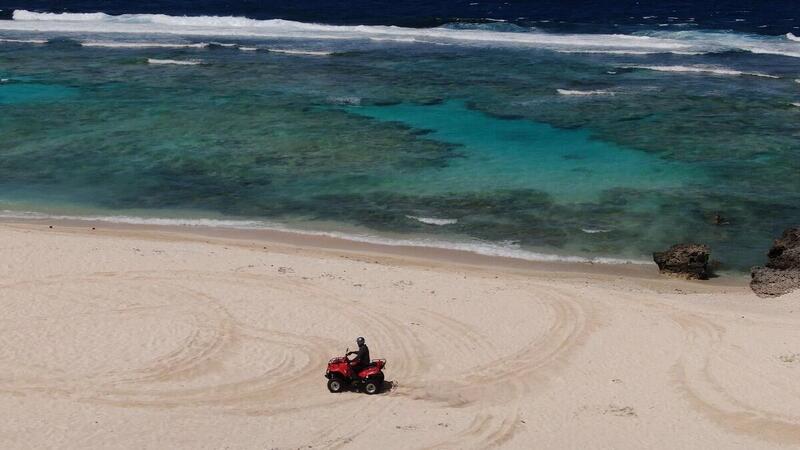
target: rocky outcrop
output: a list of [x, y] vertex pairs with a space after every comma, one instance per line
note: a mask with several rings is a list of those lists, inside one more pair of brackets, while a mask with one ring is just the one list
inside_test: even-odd
[[661, 273], [691, 279], [698, 279], [703, 280], [708, 279], [711, 274], [711, 270], [709, 266], [710, 249], [707, 245], [699, 244], [676, 244], [666, 251], [653, 253], [653, 258]]
[[752, 290], [760, 297], [774, 297], [786, 294], [800, 287], [800, 270], [786, 270], [774, 269], [766, 267], [754, 267], [751, 272], [751, 280], [750, 285]]
[[768, 261], [765, 267], [754, 267], [751, 271], [751, 287], [754, 292], [761, 297], [774, 297], [788, 293], [800, 287], [800, 226], [785, 230], [781, 237], [775, 240], [767, 255]]
[[800, 271], [800, 227], [785, 230], [781, 238], [775, 240], [768, 254], [769, 261], [766, 266], [773, 269], [788, 270], [796, 269]]

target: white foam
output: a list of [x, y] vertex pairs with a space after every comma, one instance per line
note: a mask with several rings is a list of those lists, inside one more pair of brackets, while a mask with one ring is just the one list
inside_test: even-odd
[[182, 60], [164, 59], [160, 59], [148, 58], [147, 61], [149, 64], [166, 65], [197, 65], [202, 64], [202, 61], [196, 60]]
[[88, 47], [117, 48], [132, 48], [136, 49], [143, 48], [207, 48], [210, 43], [194, 43], [190, 44], [170, 43], [142, 42], [126, 42], [104, 41], [87, 41], [81, 42], [81, 46]]
[[255, 47], [237, 47], [242, 51], [256, 51], [259, 50]]
[[707, 52], [676, 51], [676, 50], [667, 51], [625, 50], [597, 50], [579, 49], [577, 50], [555, 50], [559, 53], [580, 54], [599, 54], [622, 55], [652, 55], [656, 54], [669, 53], [683, 55], [702, 55]]
[[621, 50], [597, 50], [579, 49], [577, 50], [557, 50], [558, 53], [581, 54], [601, 54], [624, 55], [649, 55], [661, 53], [657, 51]]
[[789, 57], [800, 58], [800, 51], [786, 50], [779, 50], [768, 47], [752, 47], [745, 50], [755, 54], [763, 54]]
[[442, 46], [448, 46], [455, 45], [452, 43], [438, 42], [433, 40], [429, 40], [409, 37], [408, 38], [404, 37], [373, 37], [368, 37], [369, 40], [378, 42], [385, 41], [395, 42], [410, 43], [415, 43], [430, 44]]
[[770, 36], [730, 32], [708, 31], [674, 31], [662, 32], [647, 32], [648, 36], [664, 39], [673, 39], [693, 46], [692, 51], [717, 52], [736, 51], [745, 51], [757, 54], [765, 54], [800, 58], [800, 47], [794, 42], [785, 38], [787, 36]]
[[746, 51], [754, 53], [800, 57], [800, 48], [790, 36], [768, 36], [729, 32], [701, 31], [661, 31], [641, 32], [632, 35], [612, 34], [561, 34], [543, 32], [532, 28], [521, 31], [443, 27], [418, 29], [393, 26], [370, 26], [364, 25], [346, 26], [305, 23], [278, 19], [258, 20], [243, 17], [197, 16], [171, 16], [159, 14], [127, 14], [114, 16], [102, 13], [39, 13], [23, 10], [14, 10], [13, 19], [0, 21], [0, 31], [21, 31], [43, 33], [163, 34], [185, 36], [206, 36], [210, 37], [237, 36], [270, 38], [321, 39], [365, 39], [438, 44], [442, 45], [457, 44], [500, 46], [520, 46], [556, 50], [591, 50], [609, 52], [641, 52], [691, 54], [733, 51]]
[[451, 219], [431, 218], [412, 216], [406, 216], [406, 217], [426, 224], [440, 226], [448, 225], [457, 223], [459, 221], [456, 219]]
[[581, 228], [581, 231], [588, 234], [607, 233], [613, 230], [605, 229], [597, 229], [585, 228]]
[[673, 66], [631, 65], [626, 65], [621, 67], [649, 70], [664, 72], [687, 73], [706, 73], [716, 75], [739, 76], [751, 76], [777, 79], [781, 78], [778, 76], [757, 72], [746, 72], [722, 67], [712, 66], [679, 66], [681, 65]]
[[210, 16], [182, 17], [157, 14], [129, 14], [114, 16], [101, 13], [39, 13], [15, 9], [12, 21], [0, 21], [0, 30], [33, 31], [43, 33], [52, 32], [101, 33], [133, 33], [208, 36], [239, 36], [326, 39], [383, 39], [397, 41], [486, 44], [497, 45], [518, 45], [549, 48], [572, 47], [603, 49], [657, 49], [665, 51], [689, 49], [690, 45], [676, 41], [645, 36], [586, 34], [554, 34], [535, 31], [525, 32], [511, 32], [480, 29], [459, 29], [443, 27], [420, 29], [391, 26], [344, 26], [313, 24], [276, 19], [268, 20], [258, 20], [241, 17], [222, 17]]
[[123, 224], [166, 226], [205, 227], [237, 228], [238, 229], [254, 229], [263, 228], [264, 222], [259, 221], [237, 220], [202, 219], [187, 219], [148, 217], [126, 216], [81, 216], [45, 214], [36, 212], [22, 211], [2, 210], [0, 213], [0, 218], [11, 219], [37, 219], [90, 221]]
[[279, 49], [269, 48], [268, 51], [273, 53], [277, 53], [295, 55], [320, 56], [328, 56], [333, 54], [335, 52], [329, 51], [316, 51], [306, 50], [284, 49]]
[[577, 90], [557, 89], [558, 94], [562, 95], [571, 96], [582, 96], [605, 95], [614, 95], [614, 92], [603, 90], [589, 90], [587, 91]]
[[17, 43], [40, 44], [44, 44], [48, 43], [48, 40], [44, 39], [12, 39], [0, 38], [0, 42], [9, 43]]
[[33, 212], [6, 211], [0, 211], [0, 218], [23, 220], [56, 220], [85, 221], [140, 225], [195, 227], [208, 227], [253, 230], [257, 229], [280, 231], [312, 236], [321, 236], [380, 245], [434, 248], [448, 250], [456, 250], [483, 255], [518, 259], [530, 261], [584, 263], [650, 265], [650, 261], [616, 258], [568, 256], [541, 253], [520, 249], [518, 245], [511, 243], [497, 244], [480, 241], [458, 242], [420, 238], [414, 239], [397, 239], [371, 235], [324, 231], [299, 230], [282, 225], [259, 221], [249, 220], [187, 219], [134, 217], [130, 216], [86, 216], [50, 215]]
[[791, 105], [796, 107], [800, 107], [800, 102], [795, 102], [791, 103]]
[[9, 81], [9, 79], [5, 78], [0, 78], [0, 83], [5, 83]]
[[797, 36], [790, 32], [786, 34], [786, 38], [792, 41], [799, 42], [800, 42], [800, 37]]
[[329, 103], [340, 105], [345, 105], [356, 106], [361, 105], [362, 100], [360, 97], [352, 96], [343, 96], [341, 97], [330, 97], [327, 99]]

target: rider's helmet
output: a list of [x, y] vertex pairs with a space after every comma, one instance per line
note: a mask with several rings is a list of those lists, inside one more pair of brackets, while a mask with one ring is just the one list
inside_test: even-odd
[[365, 339], [362, 337], [358, 337], [356, 341], [359, 346], [363, 345], [365, 343]]

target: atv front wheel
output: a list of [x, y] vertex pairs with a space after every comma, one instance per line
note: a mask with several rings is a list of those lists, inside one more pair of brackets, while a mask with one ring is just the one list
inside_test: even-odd
[[373, 395], [379, 392], [381, 387], [382, 382], [381, 384], [380, 380], [368, 380], [364, 385], [364, 392], [369, 395]]
[[339, 393], [343, 391], [345, 386], [344, 387], [344, 383], [341, 379], [335, 378], [333, 378], [328, 381], [327, 386], [330, 392], [333, 393]]

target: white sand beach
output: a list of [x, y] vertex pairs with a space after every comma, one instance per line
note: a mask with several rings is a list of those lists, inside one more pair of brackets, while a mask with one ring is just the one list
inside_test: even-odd
[[[800, 443], [800, 292], [769, 300], [755, 297], [743, 278], [693, 282], [664, 278], [648, 267], [536, 264], [442, 252], [395, 250], [317, 237], [238, 233], [45, 221], [0, 224], [0, 448], [279, 449], [314, 448], [484, 448], [557, 449], [796, 448]], [[359, 392], [329, 393], [323, 376], [328, 359], [341, 354], [359, 336], [366, 336], [373, 358], [387, 358], [386, 377], [394, 383], [393, 390], [372, 397]]]

